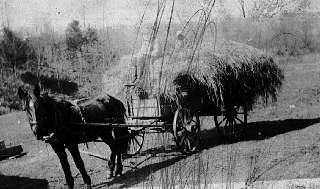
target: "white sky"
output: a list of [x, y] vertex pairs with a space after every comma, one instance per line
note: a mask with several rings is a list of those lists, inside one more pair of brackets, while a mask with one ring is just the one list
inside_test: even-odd
[[[94, 25], [98, 27], [103, 25], [103, 17], [105, 25], [113, 26], [121, 24], [126, 25], [137, 24], [142, 15], [144, 10], [145, 4], [147, 0], [0, 0], [1, 22], [9, 20], [10, 26], [14, 28], [22, 27], [33, 28], [45, 22], [50, 23], [58, 30], [63, 29], [67, 26], [68, 23], [75, 19], [79, 20], [82, 25], [85, 16], [86, 24]], [[177, 12], [174, 19], [178, 19], [177, 14], [183, 17], [190, 13], [191, 13], [200, 8], [199, 0], [177, 0], [176, 7]], [[155, 9], [157, 6], [157, 0], [153, 0], [148, 9], [145, 19], [150, 21], [154, 19], [155, 13]], [[168, 0], [167, 7], [164, 16], [164, 20], [168, 17], [170, 13], [171, 0]]]
[[[75, 19], [80, 21], [80, 24], [83, 25], [85, 16], [86, 23], [96, 27], [101, 27], [104, 19], [105, 25], [111, 26], [115, 26], [120, 24], [125, 25], [137, 24], [143, 13], [145, 4], [147, 0], [0, 0], [0, 8], [1, 14], [0, 23], [4, 20], [9, 20], [10, 26], [15, 29], [22, 27], [30, 29], [34, 31], [40, 28], [45, 23], [50, 23], [56, 30], [61, 31], [65, 29], [68, 23]], [[177, 0], [174, 17], [174, 22], [184, 21], [194, 13], [198, 9], [202, 6], [198, 3], [204, 0]], [[236, 15], [240, 14], [237, 4], [237, 0], [217, 0], [217, 2], [221, 1], [225, 3], [225, 7], [231, 14]], [[155, 16], [155, 9], [157, 6], [157, 0], [153, 0], [147, 12], [145, 20], [153, 21]], [[168, 19], [172, 0], [167, 0], [167, 7], [164, 16], [164, 20]], [[217, 3], [216, 9], [219, 9], [219, 3]], [[252, 0], [248, 0], [247, 3], [249, 5]], [[320, 0], [313, 0], [319, 4]], [[216, 10], [215, 14], [219, 14]]]

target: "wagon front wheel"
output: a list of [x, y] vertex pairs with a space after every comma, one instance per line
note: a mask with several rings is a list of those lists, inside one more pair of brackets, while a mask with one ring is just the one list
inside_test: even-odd
[[130, 135], [130, 146], [128, 152], [127, 150], [127, 155], [129, 156], [133, 156], [137, 154], [141, 151], [144, 141], [145, 130], [144, 129], [141, 129], [137, 130], [131, 130]]
[[200, 121], [199, 116], [195, 113], [191, 113], [190, 110], [183, 108], [179, 109], [175, 112], [175, 113], [173, 125], [173, 133], [175, 141], [180, 151], [184, 154], [189, 155], [194, 153], [198, 151], [200, 147]]
[[232, 141], [230, 142], [237, 140], [243, 136], [247, 122], [247, 111], [245, 107], [246, 106], [234, 106], [233, 108], [229, 108], [226, 110], [221, 111], [220, 115], [214, 115], [214, 119], [215, 125], [220, 136], [227, 141]]

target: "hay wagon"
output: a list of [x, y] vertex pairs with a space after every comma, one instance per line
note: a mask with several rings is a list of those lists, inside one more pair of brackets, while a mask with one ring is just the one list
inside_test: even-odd
[[136, 85], [132, 84], [125, 85], [126, 91], [126, 96], [125, 103], [128, 118], [125, 124], [115, 124], [110, 121], [110, 123], [83, 123], [80, 125], [89, 126], [102, 127], [106, 126], [117, 127], [128, 127], [130, 131], [129, 135], [123, 137], [129, 137], [131, 140], [130, 148], [126, 155], [131, 156], [138, 154], [141, 150], [143, 146], [146, 133], [162, 133], [167, 132], [172, 133], [177, 147], [178, 147], [179, 151], [186, 155], [190, 155], [200, 150], [201, 146], [201, 127], [200, 116], [208, 116], [213, 117], [216, 128], [221, 137], [227, 140], [232, 140], [241, 136], [245, 128], [247, 121], [247, 111], [245, 105], [240, 104], [224, 106], [218, 102], [208, 101], [204, 98], [195, 97], [198, 93], [195, 94], [193, 90], [177, 88], [175, 100], [169, 99], [161, 95], [155, 95], [142, 97], [134, 92]]
[[145, 77], [140, 77], [141, 80], [135, 80], [135, 84], [129, 84], [125, 85], [126, 96], [125, 101], [127, 111], [128, 119], [126, 123], [121, 125], [109, 124], [115, 127], [128, 127], [131, 131], [130, 137], [132, 140], [130, 154], [135, 154], [139, 153], [143, 145], [145, 132], [169, 132], [173, 134], [178, 149], [184, 154], [188, 155], [197, 152], [201, 147], [201, 126], [200, 117], [212, 117], [213, 121], [209, 120], [210, 123], [214, 122], [216, 130], [222, 138], [228, 141], [234, 141], [242, 136], [246, 128], [248, 111], [252, 110], [254, 104], [259, 98], [263, 99], [267, 102], [268, 98], [275, 100], [284, 78], [282, 71], [274, 61], [272, 57], [264, 54], [258, 50], [250, 46], [235, 44], [226, 44], [226, 52], [222, 54], [210, 53], [205, 53], [201, 61], [192, 64], [187, 61], [176, 62], [175, 64], [166, 64], [163, 68], [161, 62], [155, 63], [152, 70], [146, 65]]
[[198, 151], [201, 147], [201, 127], [200, 116], [210, 116], [214, 118], [215, 125], [221, 137], [227, 140], [231, 140], [240, 137], [244, 130], [247, 120], [247, 110], [245, 105], [240, 104], [224, 106], [216, 100], [216, 103], [207, 103], [204, 98], [195, 97], [192, 90], [184, 89], [177, 89], [175, 99], [169, 99], [161, 95], [155, 95], [146, 97], [142, 97], [132, 92], [136, 86], [132, 84], [125, 85], [127, 91], [126, 98], [126, 104], [128, 116], [128, 120], [126, 124], [131, 130], [132, 145], [129, 154], [138, 154], [142, 147], [144, 140], [144, 136], [146, 132], [169, 132], [173, 134], [177, 147], [184, 154], [189, 155]]

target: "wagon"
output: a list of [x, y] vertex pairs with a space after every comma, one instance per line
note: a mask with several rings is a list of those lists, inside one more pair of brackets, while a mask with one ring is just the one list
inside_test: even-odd
[[131, 147], [128, 154], [133, 155], [139, 153], [143, 145], [145, 132], [169, 132], [173, 134], [176, 145], [183, 154], [189, 155], [198, 151], [201, 147], [201, 124], [200, 117], [204, 116], [207, 117], [209, 116], [214, 118], [214, 122], [218, 132], [222, 138], [229, 141], [239, 138], [243, 134], [247, 121], [247, 110], [245, 104], [231, 104], [225, 105], [217, 101], [209, 103], [203, 98], [195, 97], [190, 90], [184, 89], [177, 89], [174, 101], [161, 95], [145, 96], [144, 97], [137, 95], [132, 91], [136, 88], [134, 84], [126, 84], [126, 105], [128, 117], [128, 120], [126, 124], [131, 130]]

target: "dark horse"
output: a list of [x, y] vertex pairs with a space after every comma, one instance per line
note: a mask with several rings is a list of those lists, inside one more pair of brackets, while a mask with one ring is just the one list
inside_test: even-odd
[[[20, 86], [18, 90], [18, 96], [22, 101], [24, 110], [26, 114], [32, 131], [38, 140], [43, 140], [50, 144], [57, 155], [59, 159], [63, 169], [68, 187], [74, 188], [74, 180], [71, 173], [65, 150], [66, 147], [70, 152], [78, 169], [79, 169], [87, 188], [91, 188], [91, 180], [85, 169], [83, 161], [78, 148], [78, 144], [97, 140], [99, 138], [104, 142], [108, 144], [111, 150], [111, 157], [108, 163], [110, 170], [110, 177], [114, 176], [121, 175], [122, 171], [122, 154], [126, 153], [129, 145], [129, 141], [128, 136], [129, 132], [127, 128], [97, 127], [81, 126], [72, 123], [81, 123], [85, 122], [96, 123], [110, 122], [115, 123], [125, 123], [125, 107], [121, 101], [109, 95], [98, 97], [93, 99], [87, 100], [79, 105], [77, 105], [61, 98], [54, 98], [47, 95], [40, 95], [40, 88], [37, 84], [31, 93], [27, 92]], [[116, 171], [114, 172], [115, 167], [117, 167]]]

